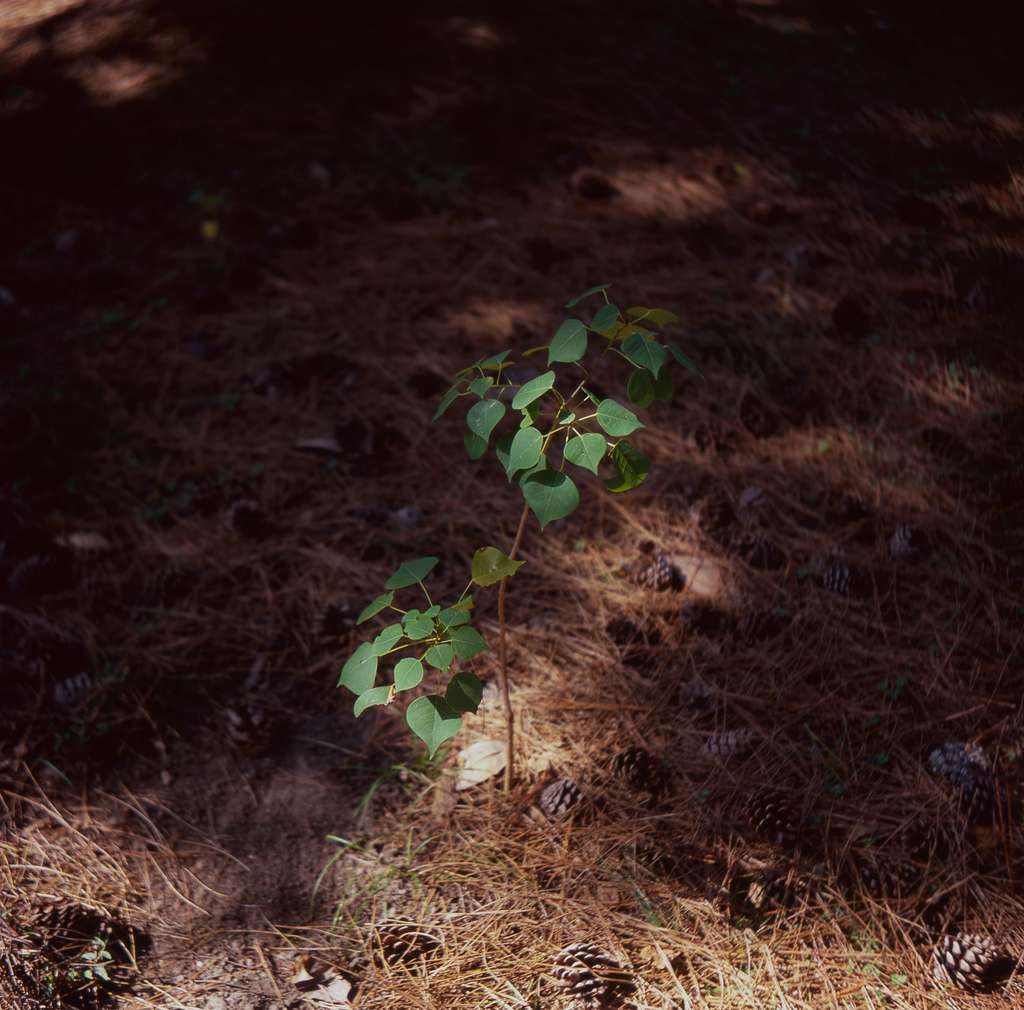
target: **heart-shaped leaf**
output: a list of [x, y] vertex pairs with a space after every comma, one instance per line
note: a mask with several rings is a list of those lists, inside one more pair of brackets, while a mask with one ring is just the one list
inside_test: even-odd
[[612, 437], [618, 438], [627, 436], [638, 429], [644, 427], [634, 414], [614, 400], [609, 398], [604, 400], [599, 404], [597, 412], [597, 420], [600, 426]]
[[565, 459], [576, 465], [589, 470], [596, 475], [598, 471], [598, 467], [606, 452], [606, 440], [600, 433], [592, 432], [573, 437], [567, 442], [564, 452]]
[[453, 646], [447, 643], [443, 643], [432, 646], [428, 649], [424, 656], [424, 660], [430, 665], [439, 670], [446, 671], [449, 669], [455, 657], [455, 652]]
[[487, 443], [494, 428], [503, 418], [507, 408], [501, 400], [490, 399], [492, 400], [483, 400], [473, 405], [467, 413], [466, 420], [467, 425], [472, 433]]
[[[641, 408], [646, 408], [655, 399], [655, 381], [650, 372], [645, 369], [635, 369], [627, 382], [627, 394], [631, 402]], [[662, 372], [662, 376], [667, 376], [668, 372]]]
[[522, 385], [513, 398], [512, 407], [516, 410], [523, 410], [553, 387], [555, 380], [555, 372], [550, 370], [534, 378]]
[[462, 671], [453, 676], [446, 691], [445, 699], [452, 709], [460, 713], [470, 712], [476, 713], [482, 698], [483, 686], [479, 679], [473, 674], [467, 671]]
[[402, 624], [396, 623], [384, 628], [376, 637], [373, 641], [372, 646], [375, 652], [378, 656], [382, 656], [391, 650], [404, 635]]
[[592, 319], [590, 326], [593, 330], [603, 335], [607, 334], [614, 330], [619, 321], [619, 310], [614, 304], [606, 304], [599, 309]]
[[394, 686], [397, 691], [409, 690], [419, 685], [424, 677], [424, 668], [420, 660], [410, 657], [401, 660], [396, 664], [394, 672]]
[[464, 446], [468, 455], [471, 460], [478, 460], [483, 456], [487, 449], [487, 441], [470, 431], [466, 431], [463, 437]]
[[416, 699], [407, 707], [406, 721], [412, 731], [426, 744], [431, 758], [443, 742], [455, 735], [462, 726], [462, 721], [458, 713], [440, 696], [427, 695]]
[[470, 659], [489, 648], [486, 642], [476, 629], [468, 625], [464, 625], [453, 629], [451, 637], [451, 646], [457, 656], [461, 659]]
[[585, 355], [587, 347], [587, 330], [585, 326], [578, 318], [568, 318], [560, 325], [549, 347], [548, 364], [559, 362], [576, 362]]
[[517, 471], [530, 468], [536, 464], [540, 458], [543, 439], [541, 432], [532, 427], [526, 427], [516, 432], [509, 447], [509, 456], [506, 465], [506, 471], [510, 478]]
[[493, 547], [479, 548], [474, 554], [471, 565], [471, 575], [473, 582], [484, 587], [493, 585], [505, 577], [513, 575], [526, 562], [512, 560], [497, 548]]
[[545, 469], [533, 474], [522, 483], [523, 493], [527, 503], [538, 519], [542, 530], [551, 522], [565, 517], [573, 512], [579, 504], [579, 492], [572, 480], [566, 474], [550, 469]]
[[666, 349], [661, 345], [639, 333], [635, 333], [624, 340], [622, 347], [622, 353], [633, 363], [639, 367], [649, 370], [656, 379], [667, 358]]

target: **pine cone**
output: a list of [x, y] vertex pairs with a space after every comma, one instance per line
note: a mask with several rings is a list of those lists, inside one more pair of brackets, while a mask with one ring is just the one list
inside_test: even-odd
[[845, 562], [838, 559], [832, 559], [825, 564], [821, 577], [822, 584], [825, 589], [838, 595], [846, 596], [850, 595], [853, 582], [853, 574], [850, 568]]
[[682, 572], [671, 560], [669, 556], [657, 551], [649, 562], [645, 557], [626, 567], [625, 573], [631, 582], [643, 589], [659, 592], [670, 591], [676, 592], [681, 591], [685, 583], [685, 578]]
[[933, 978], [940, 983], [951, 982], [967, 991], [980, 992], [992, 989], [1006, 980], [1013, 968], [1013, 961], [988, 935], [966, 933], [956, 936], [944, 935], [935, 947], [932, 956]]
[[705, 741], [703, 748], [706, 754], [717, 757], [725, 757], [745, 753], [751, 749], [756, 739], [756, 735], [751, 729], [740, 729], [710, 734]]
[[613, 774], [631, 789], [643, 793], [648, 793], [654, 798], [659, 797], [664, 790], [666, 785], [664, 772], [661, 766], [646, 749], [638, 746], [631, 746], [613, 756], [611, 767]]
[[747, 882], [746, 899], [756, 911], [763, 913], [790, 908], [800, 901], [813, 897], [814, 891], [814, 882], [808, 875], [799, 873], [793, 869], [768, 867]]
[[925, 538], [921, 532], [908, 524], [903, 523], [897, 526], [889, 541], [889, 554], [893, 561], [907, 561], [921, 557], [925, 553], [926, 545]]
[[747, 819], [750, 826], [756, 834], [768, 841], [778, 845], [792, 844], [798, 836], [800, 824], [799, 814], [785, 796], [776, 792], [767, 792], [754, 797], [747, 809]]
[[439, 937], [414, 923], [394, 920], [387, 920], [377, 925], [375, 932], [375, 945], [380, 958], [389, 965], [424, 957], [442, 946], [442, 942]]
[[578, 999], [588, 1008], [615, 1008], [637, 989], [632, 973], [595, 944], [585, 943], [575, 943], [566, 947], [555, 956], [553, 973], [562, 989], [568, 994]]
[[851, 854], [843, 868], [842, 879], [851, 887], [858, 888], [874, 898], [895, 897], [907, 894], [913, 890], [919, 881], [920, 873], [916, 865], [905, 858], [881, 853], [869, 853], [861, 851]]
[[958, 793], [969, 814], [980, 815], [990, 810], [996, 797], [996, 786], [989, 761], [981, 746], [959, 742], [947, 742], [930, 753], [929, 762], [932, 770], [946, 778]]
[[541, 793], [539, 799], [539, 806], [542, 811], [549, 819], [554, 820], [562, 819], [579, 806], [584, 798], [583, 792], [577, 784], [569, 779], [559, 779], [546, 787]]

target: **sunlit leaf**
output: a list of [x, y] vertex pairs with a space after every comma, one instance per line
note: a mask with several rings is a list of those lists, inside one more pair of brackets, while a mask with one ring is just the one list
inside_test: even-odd
[[483, 587], [493, 585], [508, 576], [514, 575], [525, 562], [513, 560], [495, 547], [485, 547], [477, 550], [473, 557], [471, 567], [471, 575], [473, 582]]

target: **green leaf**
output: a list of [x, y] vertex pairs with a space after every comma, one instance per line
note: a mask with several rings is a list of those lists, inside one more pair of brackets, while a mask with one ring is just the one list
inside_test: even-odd
[[561, 323], [549, 347], [548, 361], [549, 365], [555, 362], [576, 362], [585, 355], [587, 347], [587, 330], [585, 326], [579, 319], [569, 318]]
[[667, 358], [666, 349], [654, 341], [647, 338], [639, 333], [634, 333], [623, 342], [622, 353], [633, 363], [639, 367], [648, 369], [656, 379]]
[[592, 432], [573, 437], [567, 442], [564, 452], [565, 459], [577, 466], [590, 470], [596, 475], [598, 471], [598, 466], [606, 453], [606, 442], [604, 436], [597, 433]]
[[516, 432], [510, 446], [509, 458], [505, 469], [510, 478], [516, 471], [529, 468], [535, 465], [540, 458], [543, 441], [543, 437], [540, 431], [533, 427], [527, 427]]
[[493, 355], [478, 362], [476, 367], [484, 370], [493, 369], [497, 369], [497, 367], [505, 362], [511, 352], [507, 350]]
[[478, 460], [483, 456], [487, 449], [488, 442], [472, 432], [468, 431], [464, 434], [463, 441], [467, 454], [471, 460]]
[[611, 398], [603, 400], [598, 406], [597, 413], [597, 420], [600, 426], [612, 437], [622, 437], [627, 436], [638, 429], [644, 427], [634, 414]]
[[470, 659], [482, 652], [488, 650], [489, 646], [476, 629], [468, 625], [464, 625], [452, 631], [451, 646], [457, 656], [462, 659]]
[[483, 686], [480, 680], [473, 674], [467, 671], [463, 671], [454, 675], [448, 685], [445, 696], [445, 700], [452, 709], [460, 713], [470, 712], [476, 713], [482, 698]]
[[430, 636], [433, 631], [433, 618], [415, 611], [411, 611], [403, 617], [403, 627], [406, 636], [412, 640], [419, 641]]
[[424, 611], [422, 616], [432, 619], [436, 617], [441, 612], [441, 607], [437, 604], [433, 604], [425, 611]]
[[544, 469], [532, 475], [522, 483], [523, 492], [527, 503], [538, 519], [543, 530], [548, 523], [566, 517], [574, 511], [579, 503], [579, 494], [575, 485], [569, 477], [561, 472], [549, 469]]
[[568, 309], [573, 308], [576, 304], [588, 297], [596, 293], [607, 290], [612, 285], [608, 284], [596, 285], [588, 289], [581, 294], [572, 299], [564, 305]]
[[494, 399], [480, 401], [472, 406], [467, 413], [466, 422], [471, 432], [487, 443], [494, 428], [502, 420], [507, 408], [503, 402]]
[[444, 395], [438, 405], [432, 418], [432, 422], [438, 420], [449, 408], [454, 401], [459, 395], [458, 383], [449, 389]]
[[462, 721], [457, 712], [440, 696], [427, 695], [416, 699], [407, 707], [406, 721], [412, 731], [426, 744], [431, 758], [443, 742], [455, 735], [462, 726]]
[[397, 691], [409, 690], [419, 685], [423, 679], [425, 673], [421, 660], [411, 657], [406, 657], [397, 663], [394, 670], [394, 686]]
[[611, 451], [611, 459], [617, 470], [617, 477], [606, 480], [605, 485], [609, 491], [618, 493], [627, 491], [640, 485], [646, 478], [650, 469], [650, 462], [644, 454], [630, 445], [626, 442], [621, 442]]
[[384, 628], [376, 637], [373, 641], [372, 646], [376, 654], [380, 656], [390, 651], [404, 635], [402, 624], [396, 623]]
[[488, 376], [479, 377], [471, 382], [469, 388], [471, 392], [482, 398], [494, 383], [494, 379]]
[[565, 408], [560, 410], [556, 418], [556, 423], [559, 425], [567, 425], [572, 423], [576, 419], [576, 414], [572, 411]]
[[394, 598], [394, 592], [387, 592], [379, 596], [362, 611], [357, 619], [356, 624], [360, 624], [371, 618], [385, 609], [390, 606]]
[[613, 304], [606, 304], [599, 309], [591, 321], [590, 328], [603, 335], [612, 331], [618, 322], [619, 316], [619, 309]]
[[521, 471], [515, 475], [515, 478], [521, 486], [534, 474], [541, 472], [547, 468], [546, 455], [542, 453], [541, 457], [534, 466], [525, 470]]
[[510, 458], [512, 441], [515, 433], [507, 432], [500, 436], [496, 441], [494, 451], [499, 462], [507, 474]]
[[671, 401], [674, 391], [674, 383], [671, 371], [667, 369], [663, 369], [654, 385], [654, 399], [664, 402]]
[[415, 584], [422, 581], [438, 563], [439, 559], [433, 556], [428, 556], [411, 561], [403, 562], [398, 569], [385, 583], [385, 589], [401, 589]]
[[485, 547], [477, 550], [472, 558], [471, 571], [472, 582], [484, 587], [493, 585], [505, 577], [513, 575], [526, 562], [512, 560], [497, 548], [493, 547]]
[[676, 344], [669, 342], [667, 345], [668, 349], [679, 364], [703, 378], [702, 374], [698, 367], [680, 350]]
[[555, 371], [547, 371], [525, 383], [516, 393], [512, 402], [513, 409], [521, 410], [546, 393], [553, 387], [555, 380]]
[[338, 682], [338, 686], [343, 686], [356, 695], [360, 695], [373, 686], [378, 664], [378, 656], [371, 642], [361, 643], [344, 664]]
[[678, 316], [674, 313], [668, 310], [662, 309], [654, 309], [643, 307], [634, 307], [627, 310], [627, 315], [632, 318], [638, 319], [642, 318], [650, 320], [653, 325], [660, 326], [669, 325], [680, 321]]
[[540, 408], [539, 404], [533, 403], [524, 408], [522, 411], [523, 416], [519, 426], [521, 428], [529, 427], [535, 423], [540, 413]]
[[358, 696], [353, 707], [353, 714], [358, 717], [369, 707], [387, 704], [390, 699], [392, 690], [391, 685], [387, 685], [369, 689]]
[[471, 618], [467, 611], [456, 606], [453, 606], [442, 611], [438, 617], [441, 624], [448, 628], [453, 628], [469, 622]]
[[450, 667], [454, 659], [455, 655], [453, 647], [447, 643], [440, 643], [429, 648], [424, 656], [424, 660], [430, 665], [443, 671], [447, 671]]
[[[627, 383], [627, 394], [631, 402], [641, 408], [646, 408], [655, 399], [655, 381], [648, 369], [640, 368], [633, 371]], [[662, 375], [669, 374], [663, 371]]]

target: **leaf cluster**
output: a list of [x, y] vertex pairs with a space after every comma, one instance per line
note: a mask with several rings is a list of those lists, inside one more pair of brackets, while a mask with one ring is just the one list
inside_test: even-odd
[[[666, 341], [658, 330], [679, 320], [670, 310], [635, 306], [622, 311], [608, 299], [608, 285], [598, 285], [571, 300], [566, 307], [572, 309], [596, 294], [604, 301], [587, 323], [576, 315], [563, 320], [549, 343], [528, 350], [523, 357], [546, 352], [548, 370], [520, 384], [509, 380], [510, 350], [494, 354], [460, 370], [435, 410], [434, 421], [444, 415], [459, 397], [474, 399], [466, 414], [465, 449], [471, 460], [479, 460], [491, 447], [510, 483], [515, 483], [542, 527], [571, 514], [580, 502], [579, 490], [565, 464], [599, 475], [601, 463], [610, 462], [614, 474], [603, 481], [607, 490], [618, 493], [640, 486], [650, 471], [650, 461], [627, 438], [645, 426], [632, 410], [612, 398], [599, 398], [588, 389], [589, 373], [583, 361], [600, 340], [600, 352], [618, 355], [630, 366], [626, 390], [629, 401], [640, 408], [671, 399], [675, 388], [670, 366], [673, 362], [699, 374], [694, 364], [672, 341]], [[570, 386], [559, 389], [557, 366], [570, 371]], [[507, 418], [513, 423], [502, 433], [494, 434]]]

